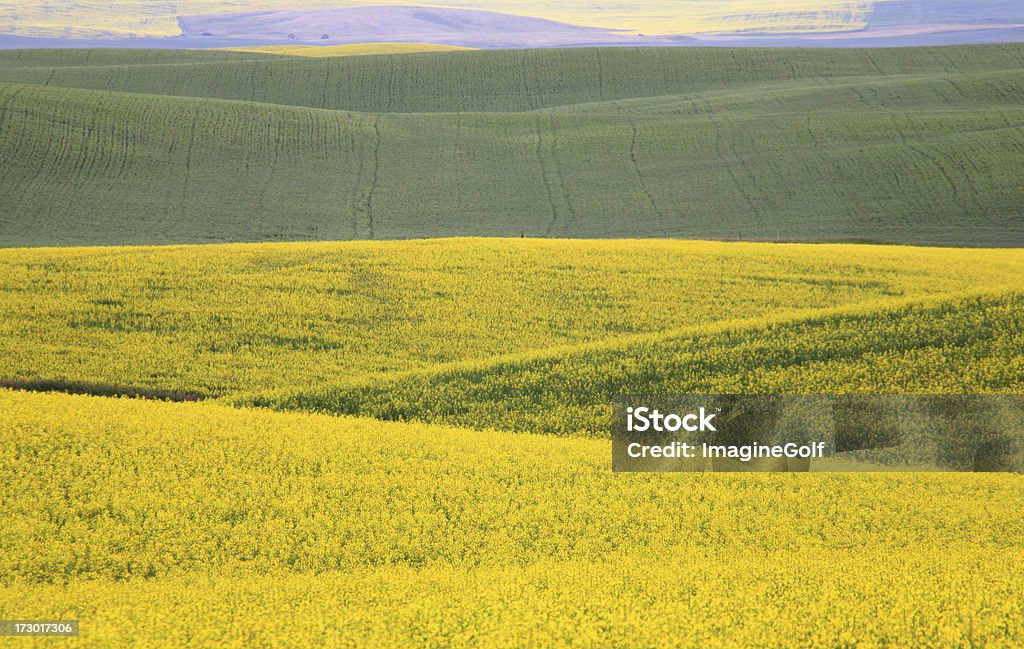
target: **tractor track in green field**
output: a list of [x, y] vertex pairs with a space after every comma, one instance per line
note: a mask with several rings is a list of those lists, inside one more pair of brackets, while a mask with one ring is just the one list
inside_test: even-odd
[[556, 181], [562, 195], [568, 213], [568, 217], [562, 228], [567, 231], [574, 226], [577, 215], [573, 202], [569, 188], [570, 184], [566, 182], [562, 162], [558, 154], [559, 146], [558, 132], [556, 121], [554, 115], [548, 114], [552, 140], [550, 150], [551, 157], [554, 163]]
[[[0, 52], [4, 107], [0, 119], [0, 155], [14, 161], [0, 178], [0, 209], [14, 216], [0, 233], [4, 245], [175, 243], [248, 240], [253, 236], [281, 239], [536, 235], [586, 238], [671, 236], [712, 239], [858, 240], [1021, 246], [1018, 213], [1024, 191], [1010, 170], [1024, 166], [1022, 45], [891, 52], [794, 52], [685, 49], [658, 51], [612, 50], [480, 52], [456, 56], [356, 57], [350, 60], [256, 59], [145, 52], [37, 54], [25, 61]], [[154, 193], [165, 192], [169, 213], [153, 207]], [[269, 135], [258, 127], [269, 111], [274, 122]]]
[[[382, 116], [378, 115], [374, 119], [372, 125], [372, 133], [373, 141], [368, 150], [358, 154], [358, 166], [352, 196], [353, 234], [354, 239], [366, 238], [371, 240], [375, 238], [374, 206], [380, 180], [380, 150], [382, 138], [380, 124]], [[356, 149], [355, 130], [351, 134], [351, 144], [353, 148], [353, 154], [356, 155]], [[365, 237], [359, 235], [360, 225], [365, 228]], [[366, 173], [369, 165], [370, 171]], [[359, 223], [362, 216], [362, 224]]]
[[659, 230], [663, 235], [667, 233], [664, 215], [658, 206], [646, 182], [637, 158], [638, 130], [634, 121], [630, 119], [629, 124], [631, 131], [631, 140], [629, 154], [630, 160], [638, 181], [641, 190], [655, 214], [659, 224]]
[[324, 73], [323, 86], [321, 92], [321, 105], [325, 106], [329, 105], [328, 98], [330, 84], [331, 68], [327, 68]]
[[251, 71], [249, 75], [249, 95], [251, 101], [256, 102], [257, 100], [257, 81], [256, 68], [254, 67]]
[[373, 167], [371, 182], [366, 201], [366, 212], [368, 232], [371, 240], [375, 238], [374, 225], [374, 202], [378, 189], [380, 178], [380, 151], [382, 139], [380, 126], [381, 116], [377, 116], [373, 125], [374, 137], [375, 137], [372, 151]]
[[[974, 212], [981, 212], [982, 208], [978, 189], [974, 181], [971, 170], [972, 168], [976, 174], [978, 170], [976, 163], [972, 160], [970, 156], [965, 156], [966, 165], [958, 160], [951, 154], [944, 151], [938, 152], [952, 163], [956, 169], [959, 176], [962, 180], [970, 199]], [[969, 165], [971, 169], [967, 169]]]
[[945, 167], [934, 155], [928, 153], [916, 144], [908, 145], [908, 149], [927, 161], [936, 169], [945, 181], [951, 192], [951, 198], [954, 203], [962, 203], [958, 186]]
[[456, 209], [461, 210], [463, 206], [463, 195], [464, 189], [462, 185], [462, 143], [463, 113], [458, 111], [455, 115], [455, 124], [453, 141], [452, 146], [452, 163], [454, 170], [453, 178], [454, 188], [455, 189], [453, 199], [455, 201]]
[[14, 90], [7, 94], [3, 108], [0, 112], [0, 133], [3, 133], [4, 126], [7, 121], [12, 109], [16, 102], [19, 95], [28, 87], [24, 85], [18, 85]]
[[551, 214], [551, 220], [545, 232], [545, 236], [550, 236], [558, 221], [558, 210], [555, 201], [551, 181], [549, 180], [547, 167], [544, 160], [543, 147], [543, 131], [541, 125], [542, 116], [538, 115], [535, 120], [536, 144], [535, 149], [535, 153], [540, 175], [540, 178], [544, 188]]
[[[260, 183], [261, 187], [257, 201], [258, 212], [261, 219], [268, 213], [266, 205], [267, 198], [270, 191], [274, 184], [278, 167], [281, 139], [280, 128], [278, 127], [273, 137], [274, 146], [271, 161], [268, 167], [267, 177]], [[271, 118], [268, 113], [267, 127], [269, 131], [271, 124]]]
[[192, 172], [192, 162], [193, 150], [195, 143], [195, 136], [199, 121], [199, 114], [198, 111], [193, 114], [193, 119], [188, 130], [188, 141], [185, 152], [181, 207], [183, 213], [187, 213], [187, 205], [190, 195], [190, 183]]
[[[734, 186], [746, 203], [754, 217], [756, 222], [760, 223], [762, 220], [762, 213], [746, 188], [740, 181], [732, 164], [726, 159], [723, 149], [722, 140], [723, 122], [716, 117], [712, 117], [711, 121], [714, 126], [715, 142], [715, 151], [718, 159], [726, 170], [728, 175], [731, 179]], [[736, 153], [734, 148], [733, 153], [735, 158]], [[742, 232], [739, 238], [742, 238]]]
[[121, 153], [120, 165], [117, 174], [117, 178], [124, 178], [127, 173], [129, 162], [134, 156], [136, 145], [136, 136], [135, 132], [131, 130], [129, 124], [124, 124], [122, 135], [123, 147]]
[[363, 171], [363, 157], [359, 154], [355, 134], [355, 129], [353, 125], [351, 116], [349, 116], [349, 147], [348, 154], [358, 161], [357, 166], [357, 171], [354, 176], [349, 198], [349, 210], [352, 222], [352, 240], [359, 239], [359, 217], [360, 213], [359, 202]]

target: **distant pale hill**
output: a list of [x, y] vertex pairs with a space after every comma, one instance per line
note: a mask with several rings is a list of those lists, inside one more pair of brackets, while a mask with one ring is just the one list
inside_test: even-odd
[[136, 0], [79, 0], [63, 3], [59, 12], [38, 0], [0, 0], [0, 47], [108, 46], [137, 47], [143, 39], [149, 47], [186, 48], [297, 44], [332, 45], [377, 42], [437, 43], [482, 48], [641, 44], [782, 45], [834, 46], [853, 45], [887, 46], [991, 42], [1024, 40], [1024, 7], [1020, 2], [1004, 0], [882, 0], [871, 2], [844, 0], [782, 0], [766, 3], [753, 0], [650, 0], [626, 3], [582, 3], [571, 0], [462, 0], [456, 3], [424, 2], [419, 6], [379, 6], [372, 0], [253, 0], [243, 4], [234, 0], [183, 0], [172, 3], [140, 2]]
[[234, 39], [250, 42], [318, 44], [390, 41], [412, 43], [434, 43], [485, 48], [516, 47], [539, 47], [592, 44], [633, 44], [637, 36], [611, 30], [580, 26], [544, 19], [486, 11], [396, 6], [290, 10], [286, 11], [262, 11], [184, 16], [179, 21], [185, 38], [200, 40], [205, 38]]
[[331, 57], [433, 52], [464, 51], [471, 49], [455, 46], [432, 44], [406, 43], [366, 43], [358, 44], [327, 46], [289, 45], [279, 45], [230, 48], [230, 51], [308, 57]]
[[[763, 31], [821, 31], [859, 28], [866, 25], [872, 2], [846, 0], [780, 0], [770, 4], [753, 0], [718, 0], [712, 3], [700, 0], [644, 0], [626, 3], [582, 3], [575, 0], [464, 0], [453, 2], [432, 2], [428, 0], [416, 3], [427, 9], [452, 8], [498, 12], [525, 17], [533, 17], [577, 25], [652, 34], [678, 34], [755, 29]], [[180, 0], [176, 2], [142, 2], [138, 0], [73, 0], [63, 3], [60, 12], [38, 0], [4, 0], [0, 5], [0, 32], [30, 36], [94, 38], [112, 36], [176, 36], [182, 34], [178, 22], [183, 17], [242, 12], [263, 12], [374, 7], [383, 4], [378, 0], [248, 0]]]

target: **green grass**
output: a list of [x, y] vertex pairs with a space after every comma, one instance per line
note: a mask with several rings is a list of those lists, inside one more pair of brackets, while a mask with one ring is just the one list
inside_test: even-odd
[[301, 60], [225, 52], [181, 53], [73, 51], [0, 53], [0, 245], [15, 246], [405, 238], [458, 236], [635, 237], [877, 241], [979, 245], [1024, 245], [1024, 190], [1017, 171], [1024, 165], [1024, 45], [898, 50], [831, 50], [604, 49], [453, 53]]
[[126, 66], [183, 65], [206, 63], [223, 63], [274, 59], [282, 57], [265, 53], [241, 52], [226, 50], [121, 49], [114, 48], [80, 49], [52, 49], [0, 50], [0, 68], [3, 76], [27, 73], [39, 74], [40, 69], [63, 69], [67, 71], [86, 68], [105, 69], [108, 74], [115, 68]]
[[333, 59], [301, 59], [226, 52], [155, 53], [127, 50], [114, 51], [0, 52], [0, 80], [102, 90], [237, 100], [373, 113], [408, 112], [519, 112], [588, 102], [724, 90], [741, 90], [769, 82], [814, 81], [823, 84], [850, 77], [868, 79], [896, 75], [941, 74], [955, 79], [958, 74], [1019, 70], [1024, 63], [1024, 44], [1009, 44], [940, 48], [805, 50], [800, 49], [698, 48], [581, 48], [431, 53]]

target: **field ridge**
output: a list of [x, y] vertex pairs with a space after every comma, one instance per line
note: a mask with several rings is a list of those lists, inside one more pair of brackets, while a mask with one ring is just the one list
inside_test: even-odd
[[[528, 350], [482, 358], [472, 358], [436, 364], [429, 367], [390, 372], [378, 375], [358, 377], [343, 387], [356, 389], [386, 382], [489, 370], [531, 362], [555, 360], [570, 355], [592, 352], [617, 351], [630, 347], [704, 335], [751, 332], [773, 327], [813, 322], [836, 317], [869, 315], [913, 307], [929, 307], [953, 301], [1002, 297], [1022, 290], [1016, 286], [1008, 285], [1003, 287], [990, 287], [983, 290], [967, 290], [935, 295], [917, 295], [906, 297], [877, 299], [831, 307], [808, 309], [788, 309], [777, 312], [771, 316], [717, 321], [712, 323], [688, 326], [655, 333], [643, 333], [546, 348]], [[226, 395], [220, 399], [242, 406], [257, 405], [258, 399], [274, 399], [306, 392], [305, 388], [281, 388], [271, 391], [242, 392]]]
[[[928, 349], [961, 345], [964, 377], [942, 377], [944, 390], [1005, 391], [1017, 385], [1015, 377], [1024, 367], [1024, 354], [999, 359], [999, 368], [988, 362], [1021, 343], [1019, 305], [1024, 302], [1024, 291], [1016, 287], [864, 303], [821, 310], [799, 317], [766, 318], [754, 323], [731, 321], [624, 342], [604, 341], [554, 353], [549, 350], [480, 362], [467, 361], [443, 368], [397, 373], [353, 383], [224, 397], [226, 402], [241, 406], [365, 416], [398, 421], [419, 421], [471, 427], [600, 437], [608, 425], [612, 398], [617, 394], [772, 391], [839, 391], [916, 390], [908, 376], [902, 385], [896, 377], [856, 378], [858, 364], [868, 357], [889, 355], [896, 368], [947, 361], [929, 356]], [[809, 353], [802, 349], [800, 330], [815, 341], [830, 332], [838, 337], [849, 324], [875, 338], [860, 339], [847, 351]], [[735, 359], [751, 355], [750, 346], [760, 349], [765, 359], [760, 367], [734, 367]], [[804, 376], [814, 365], [841, 365], [829, 372], [829, 381]], [[789, 353], [795, 360], [779, 365], [776, 361]], [[911, 328], [899, 332], [903, 320]], [[941, 378], [931, 376], [937, 387]]]

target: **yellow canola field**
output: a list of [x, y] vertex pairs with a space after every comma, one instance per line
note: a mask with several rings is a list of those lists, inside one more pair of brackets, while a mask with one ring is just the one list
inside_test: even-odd
[[[875, 2], [843, 0], [643, 0], [627, 3], [584, 3], [577, 0], [452, 0], [448, 2], [427, 1], [415, 3], [424, 6], [494, 11], [549, 19], [567, 23], [649, 34], [692, 34], [754, 30], [783, 32], [849, 30], [863, 28]], [[146, 0], [1, 0], [0, 5], [0, 32], [28, 36], [66, 37], [141, 36], [179, 36], [178, 17], [190, 15], [275, 10], [292, 10], [380, 5], [380, 0], [312, 0], [304, 2], [289, 0], [183, 0], [176, 2], [154, 2]]]
[[874, 308], [918, 298], [966, 292], [1024, 289], [1024, 251], [869, 246], [610, 240], [606, 241], [456, 239], [421, 241], [0, 250], [0, 379], [85, 381], [165, 390], [194, 391], [211, 396], [373, 379], [388, 374], [518, 354], [600, 343], [610, 345], [738, 321], [752, 327], [838, 307], [864, 305]]
[[[1019, 515], [1024, 481], [1013, 475], [846, 475], [804, 474], [612, 475], [609, 442], [534, 436], [243, 410], [212, 404], [178, 404], [0, 391], [0, 500], [5, 506], [0, 542], [0, 615], [5, 618], [81, 619], [82, 636], [61, 646], [109, 647], [131, 642], [147, 646], [542, 646], [831, 647], [960, 646], [1019, 647], [1024, 639], [1024, 528]], [[40, 639], [23, 646], [53, 646], [54, 639]]]

